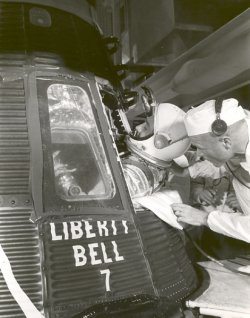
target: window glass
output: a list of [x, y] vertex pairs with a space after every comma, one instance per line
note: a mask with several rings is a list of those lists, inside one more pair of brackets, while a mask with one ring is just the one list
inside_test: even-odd
[[48, 87], [47, 92], [49, 107], [49, 113], [51, 132], [54, 175], [55, 186], [57, 194], [63, 199], [68, 201], [91, 200], [98, 200], [111, 199], [115, 193], [115, 188], [108, 162], [104, 151], [88, 95], [85, 90], [78, 86], [59, 84], [53, 84]]

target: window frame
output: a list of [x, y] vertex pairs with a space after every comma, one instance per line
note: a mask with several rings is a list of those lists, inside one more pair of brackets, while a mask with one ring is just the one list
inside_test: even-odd
[[[114, 174], [112, 161], [110, 157], [109, 151], [104, 138], [105, 133], [102, 128], [95, 103], [89, 83], [87, 79], [71, 78], [62, 78], [59, 76], [54, 76], [38, 75], [37, 73], [36, 80], [37, 92], [42, 141], [43, 153], [43, 198], [44, 212], [45, 214], [60, 215], [64, 214], [72, 215], [87, 214], [91, 213], [96, 214], [111, 214], [124, 213], [127, 208], [125, 202], [124, 197], [118, 184]], [[103, 147], [113, 179], [115, 187], [115, 194], [113, 198], [104, 200], [74, 201], [66, 201], [57, 196], [56, 194], [54, 183], [51, 182], [54, 172], [52, 168], [53, 166], [51, 135], [51, 130], [49, 118], [48, 104], [47, 89], [51, 84], [62, 84], [78, 86], [86, 92], [89, 98], [92, 109]]]

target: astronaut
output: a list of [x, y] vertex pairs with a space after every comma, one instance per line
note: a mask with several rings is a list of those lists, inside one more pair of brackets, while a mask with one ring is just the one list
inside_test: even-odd
[[[190, 186], [189, 178], [182, 178], [181, 182], [177, 179], [181, 179], [172, 175], [169, 170], [174, 161], [177, 165], [185, 166], [187, 163], [186, 157], [182, 155], [190, 146], [190, 141], [185, 128], [183, 119], [185, 112], [175, 105], [168, 103], [162, 103], [157, 106], [154, 115], [154, 125], [153, 132], [149, 136], [139, 137], [127, 136], [126, 143], [131, 155], [122, 159], [125, 178], [134, 204], [136, 207], [136, 198], [150, 195], [171, 184], [172, 189], [178, 190], [182, 202], [188, 202]], [[142, 131], [145, 135], [145, 129], [141, 127], [137, 127], [138, 131]]]

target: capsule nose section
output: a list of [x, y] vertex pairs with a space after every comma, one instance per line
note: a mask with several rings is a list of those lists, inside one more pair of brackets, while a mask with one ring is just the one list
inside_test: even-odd
[[168, 146], [171, 142], [171, 140], [170, 140], [165, 136], [161, 134], [156, 134], [154, 138], [154, 145], [156, 149], [162, 149]]

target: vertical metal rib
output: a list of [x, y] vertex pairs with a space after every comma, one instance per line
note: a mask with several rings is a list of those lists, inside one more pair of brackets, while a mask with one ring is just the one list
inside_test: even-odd
[[29, 146], [26, 115], [24, 85], [23, 80], [18, 80], [14, 81], [0, 82], [0, 195], [12, 194], [10, 195], [19, 194], [28, 194], [29, 168], [29, 155], [30, 151]]
[[[38, 310], [42, 310], [42, 291], [40, 267], [40, 259], [38, 241], [38, 232], [36, 226], [28, 220], [32, 210], [24, 209], [6, 209], [0, 208], [0, 242], [11, 264], [13, 272], [18, 283], [34, 304]], [[24, 318], [25, 316], [12, 296], [7, 287], [1, 271], [0, 272], [0, 318]]]
[[[26, 105], [24, 85], [23, 79], [14, 79], [15, 72], [21, 64], [22, 56], [15, 57], [8, 55], [4, 57], [0, 54], [0, 65], [2, 80], [0, 83], [0, 242], [11, 264], [13, 272], [18, 283], [34, 304], [38, 310], [42, 310], [42, 289], [40, 263], [40, 254], [37, 228], [29, 219], [32, 211], [27, 208], [11, 208], [11, 201], [18, 203], [18, 198], [29, 195], [29, 185], [30, 153], [29, 140], [26, 115]], [[0, 318], [25, 318], [24, 314], [12, 296], [0, 270]], [[9, 66], [15, 66], [11, 72], [7, 71]], [[0, 41], [1, 39], [1, 22], [0, 24]], [[11, 199], [6, 200], [6, 196]]]

